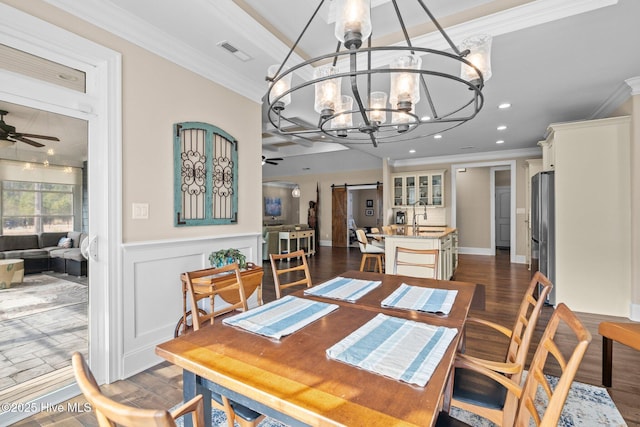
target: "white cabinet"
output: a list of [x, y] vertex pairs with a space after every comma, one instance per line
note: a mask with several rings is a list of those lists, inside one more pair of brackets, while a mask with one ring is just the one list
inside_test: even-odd
[[402, 207], [411, 206], [417, 203], [420, 205], [439, 207], [444, 207], [444, 169], [437, 171], [433, 171], [415, 172], [392, 175], [393, 195], [393, 207]]
[[450, 280], [454, 274], [458, 263], [458, 231], [456, 230], [440, 238], [440, 253], [439, 268], [440, 272], [439, 277], [445, 280]]
[[542, 149], [543, 154], [542, 167], [542, 171], [550, 171], [555, 169], [555, 150], [553, 133], [544, 141], [539, 141], [538, 144]]
[[552, 142], [551, 151], [543, 152], [543, 167], [553, 166], [555, 177], [555, 261], [556, 271], [554, 287], [557, 304], [564, 301], [573, 311], [628, 317], [631, 304], [631, 256], [630, 252], [631, 204], [630, 176], [631, 170], [630, 154], [631, 140], [629, 116], [550, 125], [547, 141]]
[[[424, 236], [385, 235], [385, 270], [387, 274], [393, 274], [395, 262], [395, 255], [396, 247], [401, 247], [415, 249], [439, 249], [439, 256], [437, 278], [443, 280], [450, 280], [454, 273], [457, 267], [458, 255], [458, 232], [454, 229], [446, 229], [448, 230], [432, 237]], [[416, 277], [423, 277], [427, 273], [431, 273], [422, 268], [405, 266], [403, 270], [397, 273]]]

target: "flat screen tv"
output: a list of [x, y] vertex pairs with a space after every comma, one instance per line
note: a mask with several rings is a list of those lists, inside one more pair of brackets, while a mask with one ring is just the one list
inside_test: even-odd
[[264, 197], [264, 202], [265, 209], [264, 207], [265, 216], [277, 217], [282, 215], [282, 208], [281, 199], [278, 197]]

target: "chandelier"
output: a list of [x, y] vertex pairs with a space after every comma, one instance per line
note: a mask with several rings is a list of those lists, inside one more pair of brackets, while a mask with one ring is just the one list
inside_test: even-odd
[[[474, 118], [481, 109], [484, 102], [482, 91], [486, 82], [491, 75], [490, 60], [491, 37], [486, 35], [475, 36], [463, 41], [459, 47], [454, 44], [422, 0], [415, 0], [427, 17], [447, 43], [447, 51], [412, 45], [397, 0], [391, 0], [404, 41], [390, 46], [372, 46], [371, 0], [332, 0], [335, 7], [335, 36], [338, 41], [334, 51], [294, 64], [290, 58], [325, 2], [321, 0], [314, 12], [281, 64], [270, 66], [267, 77], [269, 87], [265, 98], [268, 120], [280, 134], [313, 140], [320, 136], [345, 144], [370, 143], [377, 147], [381, 143], [419, 139], [454, 128]], [[314, 106], [318, 123], [300, 119], [300, 111], [310, 107], [310, 99], [315, 99]]]

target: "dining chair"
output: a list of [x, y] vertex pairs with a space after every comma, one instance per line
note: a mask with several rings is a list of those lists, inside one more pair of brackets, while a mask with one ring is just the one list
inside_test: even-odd
[[[520, 382], [501, 374], [518, 368], [511, 363], [497, 364], [489, 368], [470, 362], [467, 367], [499, 384], [510, 394], [514, 395], [518, 403], [515, 420], [509, 424], [518, 427], [528, 427], [532, 419], [536, 426], [557, 426], [572, 383], [588, 346], [592, 339], [591, 335], [577, 317], [564, 303], [560, 303], [551, 316], [531, 362], [523, 387]], [[435, 427], [455, 427], [468, 425], [453, 418], [445, 412], [440, 412]], [[550, 383], [553, 379], [544, 374], [545, 367], [559, 367], [561, 373], [554, 387]], [[548, 403], [542, 407], [535, 404], [537, 391], [541, 389], [545, 393]], [[466, 365], [464, 358], [458, 357], [455, 364]], [[570, 341], [572, 348], [566, 348]]]
[[[403, 247], [396, 247], [393, 274], [399, 274], [436, 279], [437, 277], [439, 250], [437, 249], [415, 249]], [[413, 268], [404, 272], [398, 273], [398, 266], [403, 270], [407, 267]], [[425, 274], [416, 273], [416, 271], [423, 271]], [[416, 270], [417, 267], [419, 269], [423, 268], [426, 270]]]
[[[278, 299], [282, 297], [282, 290], [295, 286], [305, 285], [308, 288], [312, 287], [312, 282], [306, 256], [303, 250], [299, 250], [288, 254], [270, 254], [270, 259], [273, 275], [275, 285], [276, 297]], [[291, 258], [301, 258], [301, 263], [295, 266], [278, 269], [279, 261]], [[281, 275], [285, 275], [286, 281], [282, 281]]]
[[387, 225], [388, 226], [382, 226], [382, 228], [383, 234], [388, 235], [393, 235], [394, 233], [393, 229], [391, 226]]
[[515, 383], [520, 385], [529, 349], [539, 316], [547, 297], [553, 286], [549, 279], [540, 272], [536, 272], [533, 276], [522, 300], [512, 329], [484, 319], [473, 317], [468, 318], [464, 327], [466, 335], [466, 325], [475, 324], [492, 329], [510, 338], [504, 359], [499, 361], [488, 360], [472, 356], [466, 353], [466, 349], [461, 348], [465, 353], [459, 353], [459, 357], [465, 363], [455, 364], [451, 381], [448, 386], [448, 392], [451, 397], [450, 405], [475, 413], [492, 421], [497, 425], [510, 426], [514, 420], [518, 403], [517, 396], [508, 393], [505, 388], [488, 377], [477, 373], [477, 369], [468, 369], [470, 365], [491, 369], [497, 363], [504, 363], [511, 364], [509, 371], [502, 373]]
[[174, 410], [170, 412], [163, 409], [144, 409], [119, 403], [104, 395], [101, 391], [91, 371], [82, 355], [78, 352], [74, 352], [72, 356], [72, 365], [76, 381], [81, 391], [95, 413], [99, 427], [111, 427], [117, 424], [126, 427], [175, 427], [177, 418], [191, 413], [194, 426], [201, 427], [205, 426], [202, 395], [197, 396]]
[[367, 271], [366, 268], [372, 259], [374, 262], [373, 272], [384, 273], [384, 260], [385, 248], [369, 243], [366, 236], [365, 231], [361, 229], [357, 229], [356, 232], [357, 238], [362, 256], [361, 260], [360, 271]]
[[[374, 236], [372, 239], [371, 243], [379, 244], [380, 245], [384, 245], [382, 237]], [[372, 227], [371, 229], [371, 233], [374, 234], [381, 234], [379, 229], [375, 227]]]
[[[187, 287], [187, 296], [191, 307], [193, 330], [197, 331], [209, 322], [213, 325], [215, 317], [237, 310], [248, 311], [248, 306], [240, 271], [237, 262], [220, 267], [203, 269], [184, 273]], [[264, 416], [217, 393], [212, 393], [212, 406], [225, 412], [228, 426], [233, 427], [235, 421], [243, 427], [255, 427]], [[209, 312], [197, 308], [198, 302], [204, 299], [209, 299]], [[216, 295], [223, 299], [228, 304], [216, 310], [215, 304]], [[221, 279], [216, 282], [216, 278]]]

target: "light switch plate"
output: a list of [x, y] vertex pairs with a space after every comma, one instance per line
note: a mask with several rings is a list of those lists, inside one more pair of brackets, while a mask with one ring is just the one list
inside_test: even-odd
[[149, 217], [149, 204], [147, 203], [132, 203], [132, 219], [148, 219]]

